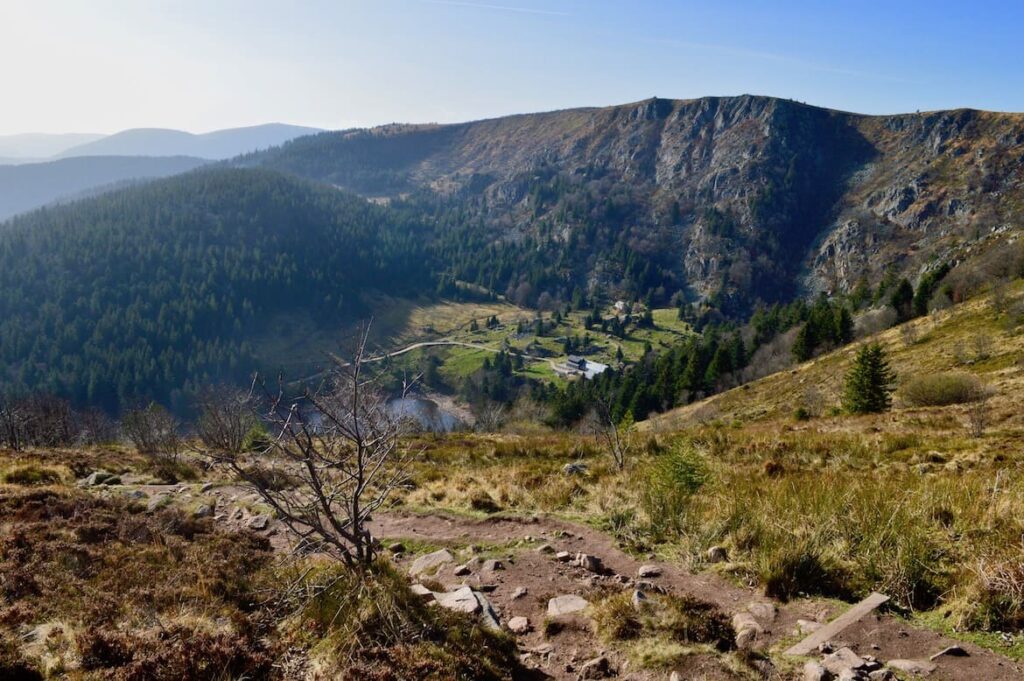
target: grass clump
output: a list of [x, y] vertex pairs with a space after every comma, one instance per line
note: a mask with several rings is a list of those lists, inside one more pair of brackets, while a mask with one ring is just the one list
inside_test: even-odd
[[971, 402], [976, 400], [985, 393], [985, 388], [979, 378], [972, 374], [961, 372], [941, 372], [932, 374], [915, 376], [906, 382], [901, 388], [901, 397], [907, 405], [914, 407], [944, 406]]
[[515, 644], [508, 636], [486, 630], [471, 618], [428, 605], [411, 592], [409, 581], [388, 564], [380, 562], [363, 573], [332, 566], [313, 571], [302, 582], [301, 605], [294, 620], [294, 630], [312, 646], [311, 654], [344, 670], [343, 678], [362, 679], [420, 679], [429, 680], [466, 679], [495, 680], [508, 678], [519, 666]]
[[[592, 618], [596, 634], [607, 643], [629, 642], [637, 660], [642, 666], [660, 666], [690, 652], [714, 650], [722, 652], [730, 650], [734, 645], [732, 628], [728, 617], [716, 605], [688, 596], [650, 594], [638, 605], [634, 605], [629, 591], [609, 596], [593, 605]], [[660, 655], [651, 655], [651, 647], [671, 653]], [[657, 642], [655, 646], [649, 645], [652, 641]]]
[[64, 475], [61, 469], [55, 467], [42, 465], [35, 463], [29, 463], [14, 466], [6, 470], [0, 477], [0, 482], [13, 485], [29, 486], [58, 484], [62, 482]]

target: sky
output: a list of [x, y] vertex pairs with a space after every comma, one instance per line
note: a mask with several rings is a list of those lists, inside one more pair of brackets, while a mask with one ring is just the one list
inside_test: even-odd
[[397, 122], [454, 122], [524, 112], [625, 103], [654, 96], [683, 99], [711, 95], [764, 94], [862, 113], [889, 113], [962, 107], [1024, 112], [1024, 1], [817, 0], [774, 1], [688, 0], [315, 0], [0, 0], [0, 135], [33, 132], [111, 132], [134, 127], [170, 127], [196, 132], [269, 122], [286, 122], [334, 129]]

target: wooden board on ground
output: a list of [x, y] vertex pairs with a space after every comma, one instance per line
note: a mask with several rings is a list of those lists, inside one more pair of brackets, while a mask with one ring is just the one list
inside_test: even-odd
[[832, 640], [845, 629], [850, 626], [881, 605], [889, 600], [888, 596], [876, 592], [871, 594], [866, 598], [820, 629], [814, 632], [798, 643], [787, 650], [784, 654], [794, 656], [805, 656], [817, 651], [820, 644]]

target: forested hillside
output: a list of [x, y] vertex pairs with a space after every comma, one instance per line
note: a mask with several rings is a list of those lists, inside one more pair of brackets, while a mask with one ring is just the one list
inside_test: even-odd
[[49, 390], [83, 402], [116, 410], [129, 400], [150, 396], [181, 406], [182, 395], [200, 384], [219, 379], [244, 379], [257, 364], [247, 337], [277, 312], [301, 308], [325, 323], [362, 316], [359, 293], [380, 288], [396, 295], [413, 295], [429, 282], [419, 226], [360, 199], [266, 171], [204, 170], [15, 219], [0, 231], [0, 362], [5, 389]]

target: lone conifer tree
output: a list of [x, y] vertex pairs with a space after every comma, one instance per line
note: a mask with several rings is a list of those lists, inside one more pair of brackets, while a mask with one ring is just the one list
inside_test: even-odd
[[859, 350], [852, 366], [846, 376], [843, 403], [844, 408], [851, 413], [879, 413], [889, 409], [891, 402], [891, 394], [894, 390], [895, 375], [890, 367], [885, 355], [885, 351], [879, 343], [873, 343], [863, 347]]

